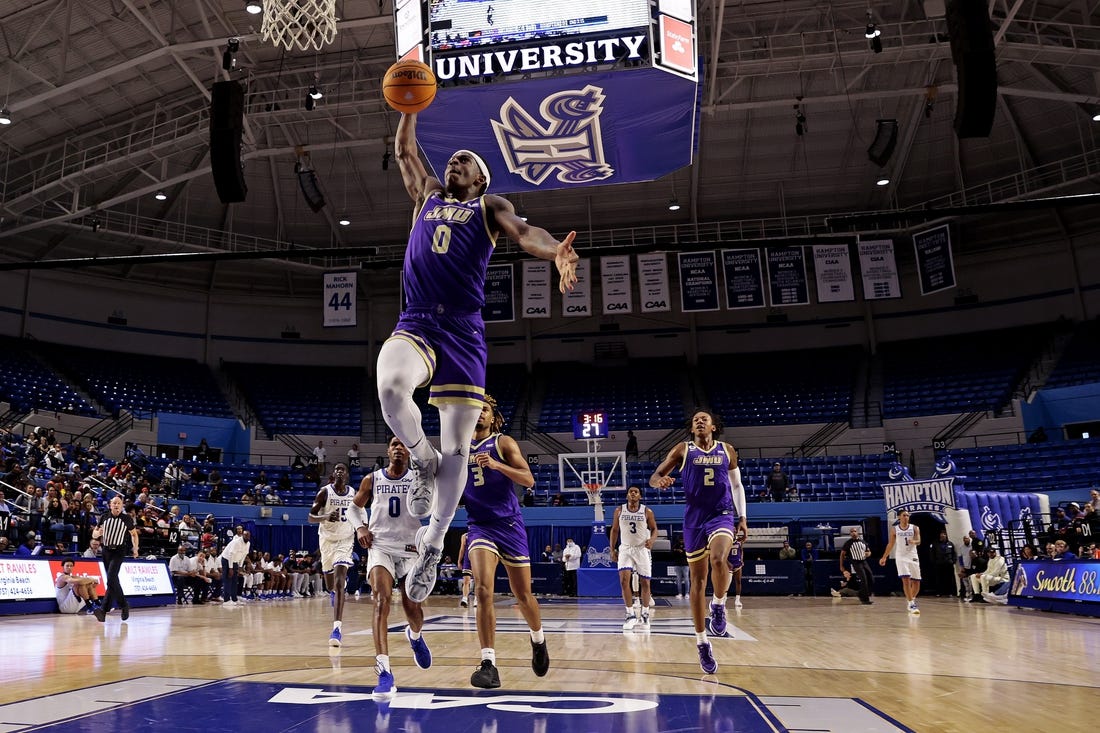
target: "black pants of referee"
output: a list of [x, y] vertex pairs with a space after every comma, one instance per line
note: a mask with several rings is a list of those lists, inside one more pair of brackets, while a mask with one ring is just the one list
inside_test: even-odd
[[859, 598], [862, 603], [868, 603], [870, 594], [873, 587], [874, 578], [868, 562], [865, 560], [861, 561], [851, 561], [852, 572], [860, 578], [861, 584], [859, 591]]
[[113, 549], [104, 547], [102, 551], [102, 557], [107, 573], [107, 592], [102, 606], [105, 612], [109, 612], [115, 605], [121, 609], [129, 609], [130, 605], [122, 590], [119, 578], [122, 563], [126, 555], [126, 550], [122, 548]]

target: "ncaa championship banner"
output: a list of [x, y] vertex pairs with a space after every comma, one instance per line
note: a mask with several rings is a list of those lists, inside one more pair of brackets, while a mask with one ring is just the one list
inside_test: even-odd
[[922, 296], [955, 287], [955, 277], [951, 247], [950, 226], [945, 224], [938, 227], [914, 234], [913, 241]]
[[484, 294], [485, 298], [485, 304], [482, 309], [482, 317], [484, 322], [510, 322], [515, 320], [514, 272], [512, 263], [490, 265], [487, 270]]
[[434, 102], [417, 116], [417, 140], [436, 175], [442, 174], [451, 155], [458, 149], [471, 149], [485, 160], [491, 172], [490, 194], [592, 186], [654, 180], [691, 163], [697, 140], [697, 82], [650, 67], [439, 89]]
[[727, 298], [727, 309], [761, 308], [765, 306], [763, 270], [759, 248], [723, 250], [722, 254]]
[[576, 274], [577, 280], [573, 290], [567, 290], [562, 296], [562, 316], [567, 317], [580, 317], [592, 315], [591, 296], [591, 273], [590, 266], [591, 260], [587, 258], [580, 258], [576, 265]]
[[631, 282], [631, 268], [629, 256], [605, 256], [600, 259], [602, 307], [602, 314], [632, 313]]
[[863, 296], [865, 300], [901, 298], [900, 287], [893, 240], [861, 240], [858, 244], [858, 250], [863, 288]]
[[662, 312], [671, 311], [669, 291], [669, 279], [667, 255], [663, 253], [638, 255], [640, 309], [641, 313]]
[[353, 271], [324, 273], [323, 281], [324, 315], [323, 327], [348, 327], [357, 325], [356, 310], [357, 280], [357, 273]]
[[550, 262], [542, 260], [524, 260], [522, 270], [522, 305], [524, 318], [550, 318], [551, 281]]
[[807, 277], [803, 246], [787, 246], [766, 249], [770, 292], [771, 306], [809, 305], [809, 298]]
[[853, 279], [848, 244], [836, 244], [834, 245], [816, 245], [812, 247], [818, 299], [820, 303], [855, 301]]
[[719, 309], [716, 255], [714, 251], [704, 252], [678, 253], [681, 299], [681, 304], [683, 312], [715, 311]]

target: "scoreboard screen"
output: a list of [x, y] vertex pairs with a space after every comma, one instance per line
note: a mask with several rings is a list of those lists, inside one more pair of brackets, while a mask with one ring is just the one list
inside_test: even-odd
[[608, 432], [608, 419], [604, 410], [588, 410], [573, 414], [573, 428], [574, 438], [578, 440], [590, 440], [607, 438]]
[[647, 26], [650, 22], [649, 0], [547, 0], [533, 4], [530, 0], [430, 0], [429, 5], [430, 45], [433, 51], [501, 44], [508, 44], [547, 38], [589, 34], [610, 33]]

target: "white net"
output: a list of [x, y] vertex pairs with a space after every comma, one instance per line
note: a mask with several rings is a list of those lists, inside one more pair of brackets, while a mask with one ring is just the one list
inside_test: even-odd
[[302, 51], [317, 50], [333, 41], [337, 33], [335, 0], [264, 0], [261, 38], [289, 51], [296, 48]]

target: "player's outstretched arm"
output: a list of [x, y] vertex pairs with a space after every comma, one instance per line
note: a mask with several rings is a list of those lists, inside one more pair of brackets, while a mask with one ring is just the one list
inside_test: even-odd
[[558, 241], [545, 229], [530, 225], [517, 215], [511, 202], [499, 196], [485, 196], [486, 205], [492, 216], [491, 228], [500, 231], [517, 242], [524, 251], [540, 259], [554, 262], [560, 274], [559, 291], [573, 290], [576, 283], [576, 264], [579, 258], [572, 246], [577, 232], [571, 231], [563, 240]]
[[650, 487], [654, 488], [663, 489], [671, 487], [674, 483], [674, 479], [670, 475], [672, 471], [683, 462], [685, 451], [685, 443], [681, 442], [672, 448], [661, 463], [657, 467], [649, 480]]
[[399, 121], [394, 143], [396, 160], [406, 189], [418, 208], [432, 191], [441, 190], [442, 186], [439, 180], [429, 175], [419, 156], [416, 140], [416, 114], [406, 114], [402, 113]]

